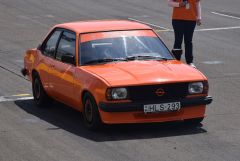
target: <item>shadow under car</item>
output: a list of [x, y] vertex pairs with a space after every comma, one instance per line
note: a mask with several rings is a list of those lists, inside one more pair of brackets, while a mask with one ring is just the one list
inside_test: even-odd
[[81, 113], [69, 107], [55, 101], [50, 107], [46, 108], [40, 108], [36, 106], [33, 100], [21, 100], [19, 101], [15, 101], [15, 104], [26, 112], [39, 118], [51, 124], [56, 128], [48, 128], [45, 130], [55, 130], [62, 129], [67, 131], [73, 134], [96, 142], [113, 141], [125, 140], [142, 139], [161, 138], [166, 137], [186, 135], [191, 135], [203, 133], [208, 132], [202, 128], [202, 123], [197, 127], [186, 126], [181, 122], [156, 123], [138, 124], [129, 124], [109, 125], [105, 125], [97, 131], [90, 131], [85, 128], [82, 121], [82, 117]]

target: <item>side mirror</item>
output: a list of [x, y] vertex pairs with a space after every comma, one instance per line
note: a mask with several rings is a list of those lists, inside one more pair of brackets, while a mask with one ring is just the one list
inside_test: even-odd
[[64, 54], [66, 55], [62, 55], [61, 60], [62, 62], [74, 65], [76, 65], [75, 61], [75, 57], [73, 55], [69, 54]]

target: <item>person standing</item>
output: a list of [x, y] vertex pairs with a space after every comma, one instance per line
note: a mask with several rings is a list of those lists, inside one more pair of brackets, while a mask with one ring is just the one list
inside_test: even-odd
[[201, 7], [200, 0], [168, 0], [168, 5], [173, 8], [172, 20], [172, 24], [174, 31], [175, 38], [174, 45], [172, 51], [173, 55], [175, 56], [177, 60], [180, 60], [183, 52], [182, 47], [183, 38], [184, 38], [185, 50], [185, 55], [186, 63], [195, 68], [197, 68], [196, 67], [193, 62], [193, 46], [192, 42], [194, 30], [195, 30], [196, 24], [199, 26], [201, 25]]

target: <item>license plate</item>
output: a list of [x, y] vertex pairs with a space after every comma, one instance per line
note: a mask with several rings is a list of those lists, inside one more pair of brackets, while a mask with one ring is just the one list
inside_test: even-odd
[[173, 102], [169, 103], [165, 103], [157, 104], [152, 104], [144, 105], [144, 113], [152, 113], [165, 112], [176, 111], [180, 110], [181, 106], [180, 102]]

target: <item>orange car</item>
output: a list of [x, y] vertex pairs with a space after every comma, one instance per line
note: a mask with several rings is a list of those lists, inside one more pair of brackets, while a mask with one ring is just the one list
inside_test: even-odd
[[196, 124], [201, 122], [205, 115], [206, 105], [212, 103], [212, 97], [208, 96], [208, 82], [206, 77], [198, 70], [176, 60], [152, 28], [143, 24], [122, 20], [102, 20], [98, 21], [75, 22], [56, 25], [49, 33], [38, 48], [27, 50], [24, 60], [24, 67], [22, 70], [23, 75], [27, 75], [32, 82], [33, 95], [35, 101], [38, 106], [44, 106], [50, 103], [52, 99], [59, 101], [82, 112], [85, 126], [90, 129], [96, 129], [102, 124], [141, 123], [177, 121], [184, 121]]

